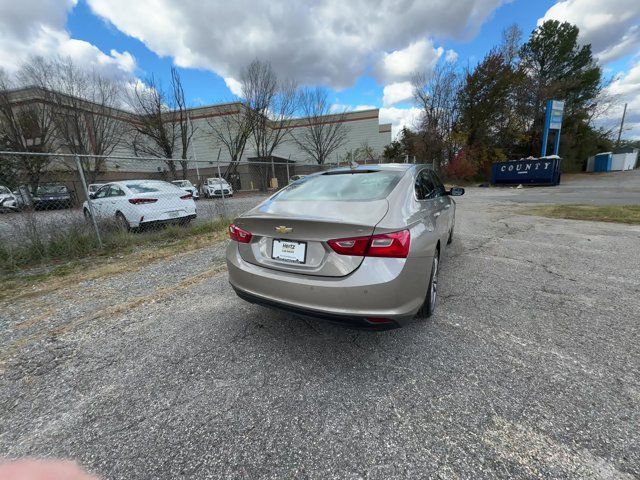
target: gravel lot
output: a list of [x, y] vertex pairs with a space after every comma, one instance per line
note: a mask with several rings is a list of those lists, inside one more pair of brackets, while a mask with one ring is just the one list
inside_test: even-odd
[[439, 309], [432, 320], [387, 332], [360, 331], [298, 318], [248, 304], [235, 297], [226, 280], [222, 243], [119, 274], [1, 305], [0, 342], [0, 451], [9, 457], [38, 456], [71, 458], [108, 479], [225, 478], [595, 478], [628, 479], [640, 477], [640, 343], [638, 322], [640, 309], [640, 227], [523, 216], [511, 199], [490, 198], [485, 189], [471, 189], [458, 202], [456, 237], [442, 264]]

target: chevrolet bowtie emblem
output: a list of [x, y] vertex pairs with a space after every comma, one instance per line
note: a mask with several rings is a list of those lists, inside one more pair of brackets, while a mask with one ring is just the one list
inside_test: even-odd
[[293, 230], [292, 228], [284, 226], [279, 226], [275, 227], [275, 229], [277, 232], [281, 234], [288, 233], [292, 232]]

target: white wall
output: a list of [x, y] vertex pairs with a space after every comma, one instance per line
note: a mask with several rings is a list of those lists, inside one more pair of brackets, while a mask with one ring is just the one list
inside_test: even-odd
[[614, 154], [612, 157], [612, 171], [623, 171], [630, 170], [634, 169], [637, 162], [638, 151], [630, 153], [626, 153]]

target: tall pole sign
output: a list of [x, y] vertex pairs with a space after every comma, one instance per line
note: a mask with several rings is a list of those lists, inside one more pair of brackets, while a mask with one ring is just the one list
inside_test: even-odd
[[554, 100], [548, 100], [546, 107], [546, 112], [541, 151], [541, 157], [546, 156], [547, 146], [549, 134], [551, 130], [555, 131], [553, 154], [558, 156], [560, 141], [560, 136], [564, 106], [564, 101]]

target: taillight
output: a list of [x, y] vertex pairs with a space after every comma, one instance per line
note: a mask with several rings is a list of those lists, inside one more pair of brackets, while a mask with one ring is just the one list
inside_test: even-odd
[[328, 243], [333, 250], [337, 253], [344, 255], [365, 256], [369, 243], [370, 237], [355, 237], [353, 238], [348, 238], [333, 240], [329, 240]]
[[231, 239], [236, 241], [240, 243], [249, 243], [252, 237], [251, 233], [233, 224], [229, 225], [229, 235]]
[[158, 199], [150, 198], [130, 198], [132, 199], [128, 199], [129, 203], [136, 205], [141, 204], [145, 204], [154, 203], [158, 201]]
[[180, 198], [184, 200], [187, 200], [192, 198], [192, 194], [190, 193], [187, 194], [180, 197]]
[[382, 257], [405, 258], [408, 256], [410, 244], [410, 235], [409, 230], [404, 230], [402, 231], [375, 235], [371, 237], [371, 241], [366, 255], [373, 257]]
[[329, 246], [337, 253], [343, 255], [396, 258], [407, 258], [410, 245], [410, 235], [409, 230], [403, 230], [401, 231], [376, 235], [365, 237], [358, 237], [330, 240], [328, 242]]

